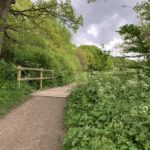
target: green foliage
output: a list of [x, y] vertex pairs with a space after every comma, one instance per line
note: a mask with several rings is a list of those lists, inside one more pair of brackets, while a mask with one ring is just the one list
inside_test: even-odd
[[66, 25], [75, 31], [83, 24], [83, 20], [82, 16], [77, 16], [73, 7], [70, 0], [61, 1], [53, 0], [45, 1], [41, 0], [36, 2], [37, 3], [30, 1], [32, 0], [25, 0], [19, 1], [21, 0], [16, 0], [16, 3], [10, 9], [10, 14], [17, 18], [22, 18], [22, 20], [24, 23], [28, 21], [29, 22], [30, 22], [34, 25], [38, 26], [37, 21], [38, 20], [39, 22], [39, 18], [42, 22], [46, 20], [44, 19], [49, 19], [54, 18], [58, 20], [62, 23]]
[[137, 4], [134, 9], [135, 9], [135, 11], [143, 18], [140, 18], [144, 20], [142, 21], [146, 20], [146, 21], [150, 20], [150, 4], [149, 0], [146, 0], [142, 1], [143, 2]]
[[14, 64], [10, 64], [3, 62], [5, 61], [0, 61], [0, 118], [10, 111], [13, 108], [17, 105], [21, 103], [26, 100], [27, 95], [28, 96], [32, 89], [26, 84], [22, 84], [22, 87], [20, 88], [17, 87], [16, 78], [16, 68]]
[[76, 149], [87, 150], [113, 150], [117, 149], [124, 150], [136, 150], [143, 149], [147, 150], [150, 149], [150, 131], [150, 98], [150, 80], [143, 73], [137, 74], [133, 72], [119, 72], [109, 73], [105, 73], [100, 75], [97, 78], [93, 79], [87, 83], [80, 86], [73, 90], [71, 94], [66, 108], [65, 123], [69, 129], [65, 137], [63, 148], [65, 150], [72, 150]]
[[23, 102], [27, 99], [27, 97], [31, 91], [31, 87], [28, 86], [23, 84], [21, 88], [17, 88], [16, 83], [17, 82], [7, 81], [3, 82], [5, 81], [1, 82], [0, 83], [0, 117], [4, 116], [7, 113], [13, 108], [17, 105], [22, 103]]
[[0, 63], [0, 83], [1, 81], [12, 80], [16, 80], [16, 66], [13, 64], [9, 64], [4, 62], [4, 60], [1, 60]]
[[119, 31], [118, 31], [123, 38], [124, 42], [123, 45], [123, 49], [127, 52], [134, 52], [146, 55], [146, 59], [149, 59], [149, 55], [150, 51], [149, 52], [150, 46], [150, 41], [149, 43], [150, 37], [150, 4], [149, 0], [145, 0], [140, 3], [137, 4], [134, 8], [137, 13], [139, 18], [139, 22], [138, 25], [128, 24], [121, 27]]
[[110, 55], [106, 53], [101, 51], [101, 49], [95, 46], [87, 45], [83, 45], [76, 49], [76, 54], [79, 59], [82, 66], [82, 70], [92, 70], [99, 71], [107, 69], [111, 69], [112, 68], [112, 64], [111, 60], [109, 56]]
[[[8, 17], [7, 23], [12, 27], [12, 29], [8, 28], [7, 32], [9, 36], [5, 36], [2, 54], [3, 59], [6, 61], [15, 63], [16, 65], [20, 65], [24, 67], [43, 68], [51, 69], [55, 71], [55, 79], [52, 81], [45, 81], [44, 86], [50, 86], [63, 85], [72, 82], [76, 77], [76, 72], [80, 69], [80, 64], [78, 59], [75, 55], [75, 46], [71, 42], [72, 35], [66, 27], [58, 22], [54, 17], [47, 18], [44, 14], [36, 19], [36, 26], [26, 18], [22, 22], [22, 16], [17, 16], [10, 14]], [[22, 10], [27, 9], [32, 7], [32, 3], [28, 0], [20, 1], [18, 0], [16, 4], [13, 9], [17, 10]], [[43, 7], [43, 5], [49, 5], [46, 3], [42, 3], [40, 7]], [[32, 12], [34, 16], [37, 15], [36, 12]], [[37, 74], [33, 74], [33, 76], [40, 76]], [[34, 87], [37, 84], [34, 82]], [[45, 18], [43, 22], [43, 17]], [[68, 8], [63, 8], [66, 9]]]
[[141, 63], [141, 61], [139, 61], [127, 59], [120, 57], [111, 57], [114, 67], [114, 70], [125, 70], [131, 68], [132, 69], [133, 68], [134, 69], [139, 67], [139, 65], [143, 65]]
[[142, 32], [140, 26], [135, 25], [131, 24], [132, 25], [126, 25], [120, 28], [119, 32], [122, 37], [123, 37], [124, 43], [123, 47], [126, 53], [127, 52], [132, 52], [147, 53], [149, 52], [149, 44], [148, 46], [145, 40], [142, 36]]

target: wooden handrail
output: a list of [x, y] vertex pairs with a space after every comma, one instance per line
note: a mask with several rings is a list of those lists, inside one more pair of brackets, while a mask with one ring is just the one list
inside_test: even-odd
[[[37, 80], [38, 81], [39, 79], [40, 83], [40, 89], [42, 89], [43, 85], [43, 80], [54, 79], [54, 70], [50, 70], [41, 68], [30, 68], [19, 66], [17, 68], [17, 79], [18, 87], [20, 87], [21, 83], [19, 82], [24, 81], [28, 81], [35, 80], [33, 81]], [[21, 75], [22, 75], [22, 71], [36, 71], [40, 72], [40, 77], [30, 78], [32, 77], [27, 78], [26, 76], [26, 78], [22, 78]], [[52, 77], [43, 77], [43, 72], [52, 72]]]
[[24, 81], [37, 80], [42, 80], [53, 79], [53, 77], [44, 77], [42, 78], [37, 77], [33, 78], [21, 78], [16, 81]]
[[42, 69], [43, 72], [54, 72], [54, 70], [50, 70], [41, 68], [30, 68], [18, 66], [17, 69], [17, 70], [28, 71], [26, 70], [31, 71], [39, 71], [39, 73]]

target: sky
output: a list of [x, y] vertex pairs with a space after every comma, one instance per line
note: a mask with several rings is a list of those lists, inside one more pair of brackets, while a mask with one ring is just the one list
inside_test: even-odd
[[[137, 23], [137, 15], [134, 11], [132, 7], [136, 5], [136, 3], [142, 1], [140, 0], [99, 0], [95, 3], [89, 4], [86, 3], [86, 0], [72, 0], [72, 3], [76, 11], [77, 15], [82, 15], [84, 19], [84, 25], [77, 31], [78, 32], [73, 34], [73, 42], [79, 46], [80, 45], [86, 44], [91, 45], [95, 45], [99, 47], [103, 44], [104, 44], [106, 49], [111, 51], [111, 55], [117, 56], [121, 55], [121, 52], [117, 45], [119, 45], [122, 41], [121, 37], [119, 35], [116, 31], [122, 26], [126, 24], [135, 23]], [[122, 5], [128, 5], [128, 7], [123, 9]]]

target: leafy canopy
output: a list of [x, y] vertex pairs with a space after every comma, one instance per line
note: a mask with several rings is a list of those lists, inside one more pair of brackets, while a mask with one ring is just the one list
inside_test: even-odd
[[[45, 18], [49, 18], [54, 17], [58, 19], [61, 22], [65, 24], [69, 27], [73, 29], [75, 32], [79, 27], [79, 26], [83, 24], [83, 18], [80, 16], [77, 17], [74, 9], [72, 5], [70, 0], [62, 1], [58, 2], [57, 0], [43, 1], [39, 1], [36, 3], [31, 2], [30, 0], [25, 0], [27, 1], [20, 2], [20, 0], [17, 0], [15, 5], [11, 7], [10, 12], [13, 15], [17, 18], [18, 17], [22, 17], [22, 20], [25, 21], [27, 19], [35, 24], [37, 19], [38, 21], [39, 17], [41, 21], [44, 21]], [[20, 7], [17, 6], [19, 5]]]
[[139, 23], [136, 25], [132, 24], [128, 24], [124, 26], [120, 27], [119, 31], [118, 31], [123, 38], [124, 42], [123, 44], [123, 48], [125, 51], [126, 52], [135, 52], [143, 54], [149, 55], [150, 51], [150, 17], [150, 2], [148, 1], [143, 1], [143, 2], [136, 5], [135, 10], [138, 14], [139, 18]]
[[77, 48], [76, 54], [79, 59], [82, 66], [82, 69], [85, 70], [94, 70], [98, 71], [103, 70], [110, 67], [111, 66], [109, 54], [108, 54], [104, 52], [99, 48], [95, 46], [91, 45], [81, 45], [81, 46]]

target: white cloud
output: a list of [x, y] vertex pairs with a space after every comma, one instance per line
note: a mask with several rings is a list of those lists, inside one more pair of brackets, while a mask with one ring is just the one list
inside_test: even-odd
[[109, 42], [106, 46], [107, 49], [111, 49], [116, 48], [118, 49], [118, 45], [122, 43], [123, 42], [121, 38], [115, 38], [117, 37], [113, 38], [113, 40]]
[[119, 49], [119, 45], [123, 42], [121, 38], [115, 38], [117, 37], [113, 38], [113, 40], [109, 42], [109, 43], [105, 45], [106, 50], [112, 51], [111, 52], [111, 54], [114, 56], [118, 56], [122, 55], [122, 52], [120, 48]]
[[90, 35], [94, 36], [95, 38], [98, 37], [99, 32], [97, 27], [94, 23], [93, 25], [89, 25], [91, 26], [87, 29], [87, 33]]

